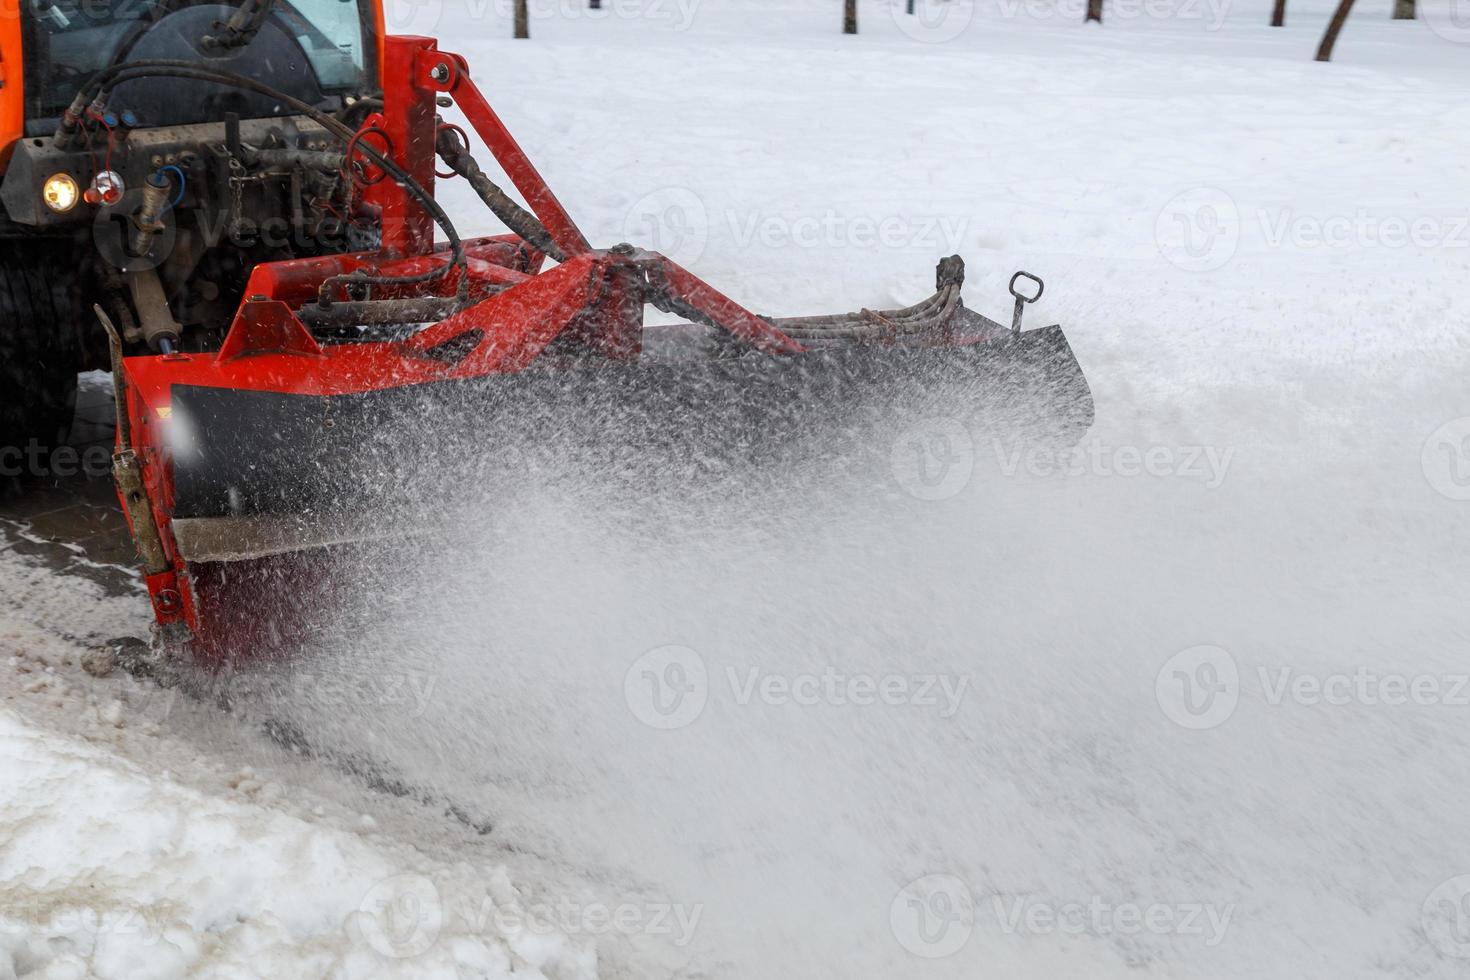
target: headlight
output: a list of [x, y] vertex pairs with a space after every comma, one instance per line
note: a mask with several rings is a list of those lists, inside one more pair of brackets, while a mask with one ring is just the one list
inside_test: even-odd
[[76, 180], [67, 173], [58, 173], [47, 179], [43, 185], [42, 196], [45, 203], [49, 208], [58, 213], [66, 213], [74, 208], [79, 198], [79, 189]]

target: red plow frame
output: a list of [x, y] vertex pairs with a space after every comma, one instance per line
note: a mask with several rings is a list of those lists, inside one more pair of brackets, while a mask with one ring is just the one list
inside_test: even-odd
[[[779, 321], [757, 316], [665, 257], [628, 246], [594, 250], [467, 74], [464, 58], [438, 50], [435, 40], [392, 36], [384, 44], [384, 107], [358, 131], [431, 194], [447, 128], [437, 115], [437, 99], [451, 98], [528, 204], [543, 235], [515, 234], [435, 244], [435, 216], [399, 181], [383, 179], [364, 188], [361, 205], [381, 217], [382, 243], [379, 251], [277, 262], [255, 266], [228, 335], [218, 351], [114, 358], [120, 420], [116, 472], [120, 495], [138, 543], [156, 619], [163, 628], [223, 650], [190, 568], [208, 548], [191, 539], [177, 513], [172, 453], [181, 434], [170, 431], [178, 387], [328, 397], [524, 371], [556, 342], [610, 361], [637, 361], [643, 348], [643, 307], [648, 302], [729, 335], [740, 349], [768, 355], [799, 355], [831, 337], [866, 337], [880, 344], [943, 348], [1019, 339], [1019, 296], [1015, 332], [961, 308], [962, 264], [941, 265], [936, 297], [908, 310]], [[339, 316], [344, 323], [365, 322], [375, 309], [431, 324], [401, 339], [348, 343], [324, 343], [312, 330], [312, 317]], [[1059, 333], [1044, 345], [1076, 366]], [[271, 555], [268, 545], [243, 557]], [[548, 254], [560, 263], [544, 270]]]

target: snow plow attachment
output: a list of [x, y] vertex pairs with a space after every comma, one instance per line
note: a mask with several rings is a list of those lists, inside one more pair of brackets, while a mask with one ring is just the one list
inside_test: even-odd
[[[667, 258], [629, 245], [592, 249], [468, 78], [463, 61], [422, 38], [389, 38], [383, 111], [368, 121], [397, 152], [381, 152], [349, 133], [349, 150], [394, 178], [370, 185], [365, 201], [383, 216], [383, 246], [375, 251], [255, 266], [238, 312], [219, 350], [124, 357], [113, 332], [119, 424], [114, 474], [143, 560], [155, 614], [166, 635], [188, 643], [198, 659], [216, 663], [285, 649], [331, 601], [333, 555], [417, 533], [426, 512], [449, 524], [459, 509], [494, 506], [486, 489], [553, 466], [595, 472], [607, 485], [701, 493], [759, 470], [795, 478], [888, 450], [893, 433], [934, 418], [1065, 444], [1075, 443], [1093, 419], [1091, 393], [1060, 327], [1022, 329], [1023, 306], [1040, 295], [1041, 281], [1020, 272], [1010, 280], [1015, 309], [1008, 325], [968, 310], [961, 297], [965, 267], [957, 255], [939, 262], [933, 295], [909, 308], [812, 317], [772, 318], [755, 315]], [[471, 185], [512, 234], [462, 241], [431, 196], [436, 156]], [[535, 213], [522, 209], [479, 171], [462, 130], [436, 120], [435, 99], [452, 97]], [[644, 327], [649, 305], [687, 321], [682, 326]], [[449, 240], [434, 244], [435, 222]]]

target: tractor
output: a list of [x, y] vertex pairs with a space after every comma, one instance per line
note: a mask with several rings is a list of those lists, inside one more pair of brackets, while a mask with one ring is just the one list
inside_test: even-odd
[[[796, 446], [834, 447], [817, 426], [853, 430], [859, 403], [870, 418], [912, 403], [916, 388], [942, 393], [923, 402], [955, 417], [1048, 421], [1074, 440], [1093, 418], [1090, 390], [1059, 326], [1022, 330], [1023, 311], [1044, 289], [1039, 277], [1015, 273], [1010, 322], [989, 319], [964, 305], [961, 257], [939, 257], [933, 295], [908, 307], [795, 317], [759, 316], [665, 256], [630, 243], [591, 244], [472, 80], [470, 63], [429, 38], [386, 35], [381, 0], [23, 0], [0, 21], [0, 135], [5, 167], [0, 187], [0, 438], [7, 444], [64, 439], [81, 370], [111, 370], [118, 418], [113, 473], [161, 636], [216, 665], [291, 643], [299, 624], [330, 603], [331, 557], [362, 542], [400, 536], [413, 517], [450, 506], [410, 477], [436, 471], [442, 488], [472, 485], [484, 470], [456, 469], [469, 447], [493, 450], [538, 427], [555, 440], [590, 419], [580, 438], [602, 459], [613, 444], [678, 460], [680, 470], [707, 475], [720, 451], [789, 464]], [[434, 195], [435, 180], [463, 179], [507, 231], [465, 239]], [[648, 306], [675, 319], [678, 357], [659, 357], [644, 323]], [[517, 192], [506, 191], [475, 157], [477, 140]]]

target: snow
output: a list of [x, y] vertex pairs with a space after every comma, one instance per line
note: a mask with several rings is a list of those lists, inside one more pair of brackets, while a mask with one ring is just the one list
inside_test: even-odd
[[[532, 41], [511, 41], [506, 11], [491, 3], [390, 5], [390, 22], [469, 56], [475, 78], [594, 244], [630, 240], [661, 247], [746, 305], [775, 315], [898, 304], [920, 297], [939, 256], [965, 255], [970, 306], [1003, 314], [1005, 280], [1020, 267], [1048, 281], [1031, 323], [1062, 322], [1097, 395], [1098, 421], [1075, 457], [1020, 459], [976, 432], [943, 495], [855, 483], [773, 513], [757, 495], [697, 512], [655, 495], [643, 514], [613, 516], [559, 496], [510, 500], [446, 557], [427, 550], [386, 571], [380, 618], [307, 666], [313, 682], [266, 691], [260, 704], [338, 752], [362, 749], [494, 827], [482, 836], [430, 805], [373, 793], [323, 761], [294, 757], [245, 720], [120, 679], [89, 680], [75, 664], [83, 646], [142, 628], [143, 607], [0, 554], [6, 703], [0, 715], [0, 936], [15, 974], [264, 976], [595, 975], [1448, 978], [1465, 975], [1470, 731], [1463, 687], [1470, 513], [1464, 498], [1470, 243], [1464, 192], [1470, 172], [1470, 75], [1450, 5], [1428, 0], [1421, 22], [1390, 22], [1388, 3], [1356, 9], [1330, 66], [1310, 61], [1331, 3], [1292, 0], [1286, 29], [1267, 28], [1268, 4], [1111, 4], [1103, 27], [1081, 25], [1075, 3], [920, 1], [928, 26], [916, 31], [899, 4], [862, 3], [860, 35], [841, 37], [837, 3], [604, 0], [608, 13], [533, 1]], [[372, 927], [438, 894], [446, 911], [436, 943], [384, 957]], [[464, 187], [443, 192], [464, 233], [494, 230]], [[518, 929], [519, 916], [460, 913], [549, 906], [554, 928]]]
[[[7, 899], [0, 923], [0, 953], [9, 975], [94, 976], [106, 978], [303, 975], [352, 977], [595, 976], [591, 955], [570, 948], [565, 937], [516, 932], [472, 931], [472, 911], [496, 911], [495, 891], [509, 909], [517, 903], [502, 870], [434, 867], [402, 847], [378, 846], [363, 836], [284, 814], [272, 806], [282, 787], [254, 782], [247, 771], [234, 783], [239, 799], [205, 795], [107, 751], [39, 731], [10, 712], [0, 713], [0, 784], [6, 800], [0, 819], [10, 831], [0, 870]], [[486, 914], [487, 925], [509, 918]]]
[[[60, 580], [44, 599], [21, 591], [0, 635], [0, 668], [7, 678], [0, 714], [0, 967], [0, 977], [124, 978], [300, 976], [367, 977], [522, 977], [574, 980], [597, 976], [595, 952], [555, 930], [556, 920], [520, 896], [501, 866], [430, 859], [409, 844], [377, 833], [377, 820], [238, 765], [226, 753], [210, 759], [178, 732], [187, 716], [204, 710], [219, 725], [228, 717], [193, 703], [182, 694], [120, 675], [98, 682], [81, 673], [78, 654], [102, 637], [60, 637], [55, 624], [80, 610], [105, 630], [125, 623], [138, 598], [107, 597], [83, 580]], [[36, 574], [12, 555], [0, 553], [0, 576], [19, 587]]]

